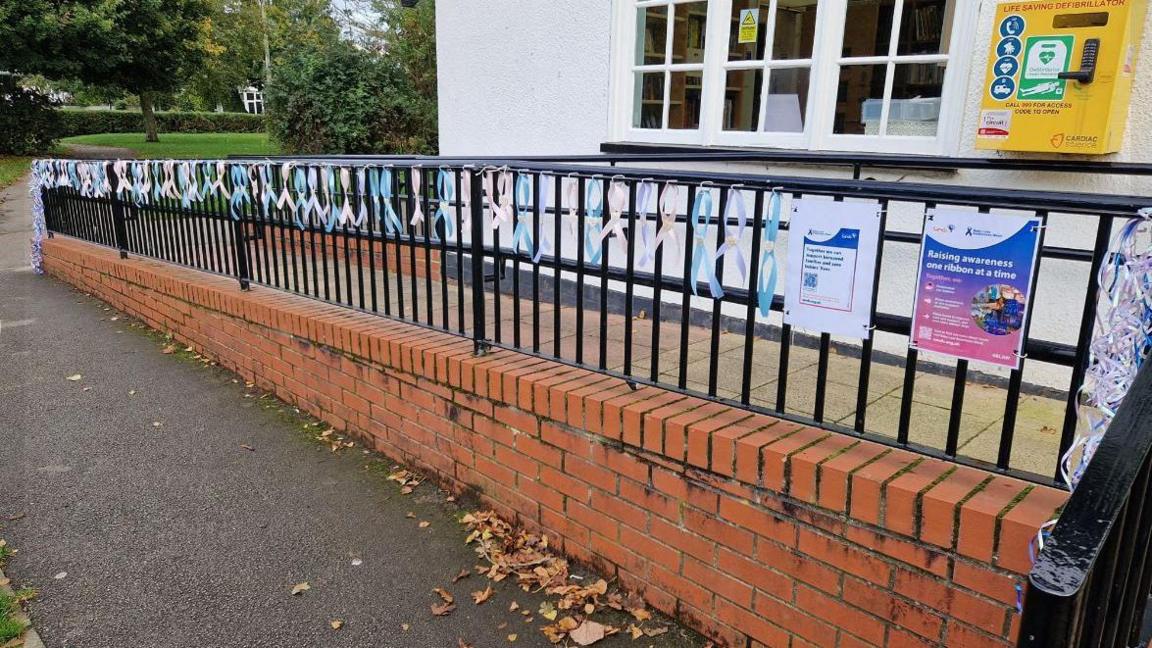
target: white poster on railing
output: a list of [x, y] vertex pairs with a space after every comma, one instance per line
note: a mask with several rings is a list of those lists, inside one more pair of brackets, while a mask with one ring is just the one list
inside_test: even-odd
[[808, 199], [794, 200], [789, 228], [788, 249], [788, 274], [785, 296], [784, 321], [792, 326], [818, 332], [862, 339], [870, 337], [872, 300], [882, 211], [879, 204]]

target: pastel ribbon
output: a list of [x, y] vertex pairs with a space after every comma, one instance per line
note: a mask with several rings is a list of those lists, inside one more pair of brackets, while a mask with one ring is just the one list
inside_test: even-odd
[[707, 242], [707, 238], [710, 228], [713, 205], [711, 190], [701, 188], [696, 195], [692, 211], [692, 222], [695, 241], [692, 256], [691, 273], [690, 277], [693, 294], [697, 295], [697, 279], [700, 269], [704, 267], [711, 294], [714, 299], [719, 299], [723, 297], [724, 293], [715, 271], [715, 257]]
[[572, 238], [575, 238], [577, 224], [579, 220], [579, 180], [575, 178], [566, 178], [564, 185], [564, 193], [562, 201], [566, 207], [563, 211], [563, 219]]
[[272, 166], [266, 163], [259, 166], [260, 199], [263, 207], [264, 218], [267, 218], [276, 199], [275, 190], [272, 181]]
[[128, 177], [128, 161], [119, 160], [113, 163], [113, 167], [117, 180], [115, 192], [118, 198], [122, 196], [125, 191], [131, 191], [131, 183]]
[[301, 216], [308, 217], [308, 200], [307, 195], [309, 183], [308, 178], [309, 174], [307, 169], [299, 167], [294, 169], [293, 178], [293, 184], [296, 195], [295, 203], [289, 201], [292, 211], [294, 222], [298, 229], [303, 230], [307, 227]]
[[455, 189], [451, 172], [441, 168], [437, 175], [436, 185], [437, 197], [437, 207], [434, 213], [432, 223], [433, 234], [435, 235], [437, 223], [443, 220], [445, 240], [456, 236], [455, 229], [455, 223], [452, 213], [452, 203], [455, 197]]
[[410, 183], [412, 190], [414, 207], [412, 216], [409, 222], [410, 225], [415, 226], [424, 222], [424, 215], [422, 207], [422, 187], [423, 181], [422, 172], [419, 167], [411, 167], [409, 173]]
[[758, 282], [758, 302], [760, 314], [764, 317], [768, 316], [770, 312], [778, 276], [778, 263], [775, 255], [781, 214], [781, 196], [779, 191], [774, 189], [771, 193], [768, 208], [768, 217], [765, 221], [764, 226]]
[[251, 198], [249, 192], [249, 176], [246, 166], [239, 164], [234, 164], [231, 168], [231, 174], [232, 186], [230, 194], [230, 214], [233, 220], [240, 220], [242, 215], [241, 210], [245, 203], [251, 204]]
[[513, 234], [512, 249], [519, 251], [521, 244], [525, 244], [527, 256], [534, 256], [534, 246], [530, 230], [532, 192], [532, 181], [529, 175], [521, 173], [517, 175], [515, 189], [517, 221]]
[[[293, 165], [290, 163], [283, 163], [280, 168], [281, 180], [281, 190], [276, 202], [276, 208], [283, 211], [286, 207], [295, 213], [297, 207], [292, 195], [290, 179], [292, 174]], [[301, 190], [299, 181], [298, 180], [296, 186], [298, 196]]]
[[[542, 215], [546, 213], [550, 190], [550, 183], [544, 174], [540, 174], [539, 179], [539, 191], [536, 196], [536, 213]], [[533, 263], [539, 263], [544, 253], [552, 254], [554, 250], [553, 244], [547, 230], [541, 224], [540, 229], [539, 244], [533, 259]]]
[[133, 179], [131, 189], [132, 198], [135, 204], [139, 205], [143, 204], [149, 191], [147, 167], [145, 164], [135, 163], [131, 167], [131, 171]]
[[383, 203], [383, 219], [386, 233], [390, 235], [396, 235], [404, 231], [404, 226], [392, 204], [393, 198], [393, 180], [392, 173], [390, 168], [382, 168], [380, 172], [378, 186], [379, 195]]
[[473, 172], [467, 168], [461, 171], [461, 182], [460, 201], [462, 210], [461, 225], [461, 238], [464, 232], [470, 230], [471, 220], [471, 208], [470, 208], [473, 177]]
[[[742, 192], [734, 187], [730, 187], [726, 203], [725, 213], [722, 219], [723, 244], [716, 250], [716, 257], [718, 261], [726, 256], [732, 256], [742, 282], [747, 282], [747, 262], [740, 244], [747, 227], [747, 212]], [[735, 231], [729, 227], [732, 211], [736, 212], [737, 225]]]
[[616, 234], [625, 250], [627, 242], [623, 224], [623, 214], [628, 205], [628, 190], [625, 182], [613, 180], [610, 184], [608, 192], [608, 201], [609, 219], [600, 233], [601, 242], [612, 233]]
[[602, 217], [604, 205], [603, 190], [603, 182], [595, 177], [586, 182], [585, 201], [585, 251], [589, 261], [594, 264], [599, 262], [602, 254], [602, 247], [600, 243], [603, 239], [602, 235], [604, 231]]
[[[483, 185], [491, 216], [491, 229], [496, 230], [508, 223], [512, 223], [512, 214], [513, 210], [512, 177], [510, 172], [502, 169], [497, 176], [495, 171], [488, 171], [483, 180]], [[496, 197], [495, 191], [499, 191], [499, 198]]]
[[339, 212], [339, 221], [341, 225], [346, 227], [349, 222], [355, 220], [355, 211], [352, 204], [351, 170], [346, 167], [341, 167], [340, 172], [340, 176], [342, 200], [342, 206]]
[[[643, 247], [643, 254], [647, 255], [647, 251], [651, 249], [655, 234], [649, 232], [647, 220], [648, 207], [651, 197], [655, 192], [656, 186], [652, 181], [645, 180], [640, 182], [637, 188], [636, 217], [635, 221], [641, 243]], [[640, 265], [644, 265], [647, 256], [643, 256], [640, 261]]]
[[[352, 223], [358, 230], [362, 228], [367, 221], [368, 217], [368, 212], [365, 200], [366, 195], [368, 195], [367, 175], [370, 169], [362, 166], [357, 168], [356, 175], [356, 189], [358, 200], [358, 210], [355, 218]], [[375, 203], [376, 196], [372, 195]]]

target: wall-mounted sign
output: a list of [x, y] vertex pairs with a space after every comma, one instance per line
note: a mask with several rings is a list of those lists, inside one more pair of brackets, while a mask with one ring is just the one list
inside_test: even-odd
[[982, 104], [977, 128], [976, 147], [982, 149], [1089, 154], [1111, 153], [1120, 150], [1126, 123], [1135, 60], [1144, 22], [1146, 0], [1025, 0], [1000, 2], [996, 8], [985, 83], [981, 88]]
[[952, 209], [930, 209], [926, 214], [911, 332], [912, 344], [917, 348], [1012, 368], [1018, 368], [1024, 340], [1024, 331], [1032, 297], [1030, 293], [1042, 221], [1033, 217], [995, 215]]
[[802, 199], [794, 201], [789, 228], [788, 257], [788, 276], [785, 295], [784, 321], [793, 326], [825, 333], [863, 339], [870, 337], [872, 299], [878, 246], [881, 209], [878, 204], [841, 202]]
[[758, 39], [758, 9], [744, 9], [740, 11], [738, 35], [738, 43], [742, 44], [749, 43], [756, 43]]

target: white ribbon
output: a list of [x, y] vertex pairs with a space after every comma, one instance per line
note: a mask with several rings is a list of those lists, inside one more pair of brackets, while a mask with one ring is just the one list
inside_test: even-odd
[[619, 239], [622, 247], [626, 249], [627, 243], [623, 223], [622, 216], [628, 205], [629, 192], [625, 183], [621, 181], [612, 181], [608, 191], [609, 220], [602, 229], [600, 233], [600, 242], [614, 232]]
[[680, 193], [679, 188], [675, 183], [668, 182], [659, 196], [658, 207], [660, 214], [660, 227], [655, 237], [651, 240], [650, 245], [645, 252], [644, 258], [640, 261], [641, 265], [645, 265], [654, 259], [657, 251], [665, 241], [670, 241], [674, 244], [678, 245], [675, 228], [678, 205]]
[[122, 195], [124, 191], [131, 190], [132, 184], [128, 176], [128, 162], [123, 160], [118, 160], [112, 164], [117, 180], [116, 193], [118, 197]]
[[286, 206], [289, 210], [296, 211], [296, 205], [293, 199], [291, 191], [292, 182], [291, 181], [292, 163], [286, 162], [281, 165], [280, 171], [282, 179], [282, 186], [280, 194], [276, 201], [276, 208], [282, 211]]
[[346, 226], [349, 221], [355, 219], [355, 212], [352, 206], [351, 191], [351, 173], [348, 167], [340, 167], [340, 178], [343, 204], [338, 215], [339, 222], [342, 226]]
[[564, 212], [563, 219], [572, 238], [577, 237], [577, 226], [579, 222], [579, 180], [576, 178], [566, 178], [564, 189], [564, 197], [563, 201], [567, 208]]
[[[506, 169], [501, 169], [497, 177], [495, 171], [490, 171], [484, 176], [483, 186], [491, 215], [491, 229], [496, 230], [505, 224], [510, 224], [513, 219], [513, 205], [512, 174]], [[499, 200], [496, 199], [494, 188], [499, 191]]]
[[422, 172], [420, 168], [414, 166], [410, 168], [409, 176], [414, 198], [413, 202], [414, 206], [413, 214], [409, 224], [413, 226], [424, 223], [424, 215], [421, 203], [422, 181]]

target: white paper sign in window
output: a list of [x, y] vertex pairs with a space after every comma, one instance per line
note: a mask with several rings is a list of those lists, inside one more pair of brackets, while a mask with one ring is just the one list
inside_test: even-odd
[[824, 333], [862, 339], [870, 337], [872, 302], [880, 230], [881, 210], [879, 204], [840, 202], [801, 199], [794, 202], [789, 226], [784, 321], [792, 326]]

